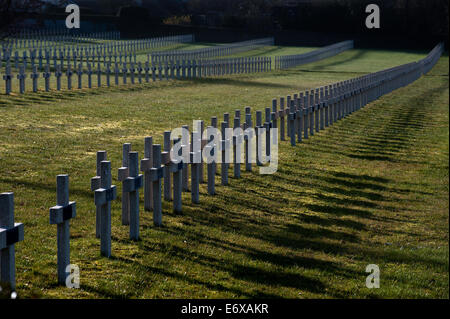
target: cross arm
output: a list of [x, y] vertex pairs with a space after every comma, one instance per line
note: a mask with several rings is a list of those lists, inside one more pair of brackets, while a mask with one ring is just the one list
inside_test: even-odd
[[50, 224], [57, 224], [61, 223], [66, 220], [71, 219], [76, 217], [76, 203], [74, 202], [68, 202], [70, 203], [66, 206], [60, 206], [58, 205], [50, 208]]
[[8, 229], [2, 228], [0, 228], [0, 250], [6, 248], [11, 245], [24, 240], [24, 225], [21, 223], [15, 223], [13, 228]]
[[115, 185], [112, 185], [111, 188], [107, 189], [101, 188], [95, 190], [94, 197], [94, 201], [96, 206], [100, 206], [105, 204], [110, 201], [115, 200], [117, 196], [117, 190]]

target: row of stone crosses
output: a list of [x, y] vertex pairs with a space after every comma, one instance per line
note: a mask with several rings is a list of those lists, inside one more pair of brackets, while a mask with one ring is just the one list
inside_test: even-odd
[[[288, 137], [292, 146], [313, 135], [382, 96], [413, 82], [429, 71], [438, 60], [443, 50], [443, 45], [439, 44], [422, 60], [347, 80], [290, 96], [280, 98], [280, 109], [277, 108], [277, 99], [273, 99], [272, 106], [265, 109], [265, 124], [262, 123], [262, 111], [256, 111], [256, 135], [244, 133], [245, 171], [252, 171], [251, 139], [262, 139], [265, 135], [266, 153], [256, 150], [256, 164], [261, 165], [265, 160], [272, 161], [271, 149], [278, 144], [278, 128], [280, 133], [280, 140], [284, 141]], [[193, 143], [200, 143], [202, 148], [211, 147], [209, 140], [202, 139], [203, 122], [199, 121], [189, 140], [189, 127], [183, 125], [185, 134], [175, 140], [171, 140], [171, 131], [164, 132], [164, 152], [161, 151], [161, 145], [153, 143], [152, 137], [145, 137], [144, 157], [141, 161], [141, 170], [144, 174], [139, 174], [139, 153], [131, 151], [131, 144], [123, 144], [123, 166], [118, 169], [119, 180], [122, 184], [122, 224], [129, 226], [129, 240], [139, 240], [139, 190], [144, 186], [144, 210], [153, 211], [153, 222], [157, 227], [162, 225], [162, 179], [164, 179], [164, 200], [173, 202], [173, 211], [182, 212], [181, 192], [189, 190], [189, 164], [191, 173], [191, 201], [195, 204], [199, 203], [199, 185], [204, 179], [203, 169], [204, 163], [192, 160], [199, 156]], [[91, 179], [91, 189], [94, 193], [94, 202], [96, 206], [96, 237], [100, 239], [100, 254], [106, 257], [111, 257], [111, 202], [117, 198], [117, 187], [111, 184], [111, 162], [107, 160], [106, 151], [99, 151], [97, 155], [97, 175]], [[69, 175], [57, 175], [57, 205], [50, 209], [49, 222], [57, 225], [57, 257], [58, 283], [64, 285], [68, 276], [67, 267], [70, 263], [70, 234], [69, 221], [76, 216], [76, 203], [69, 200]], [[13, 193], [1, 193], [0, 198], [0, 251], [1, 257], [0, 282], [9, 284], [11, 289], [15, 290], [15, 254], [14, 245], [24, 239], [24, 224], [14, 222], [14, 202]], [[232, 148], [234, 178], [241, 178], [240, 156], [243, 132], [253, 129], [252, 117], [250, 107], [245, 107], [245, 119], [242, 124], [240, 110], [236, 110], [233, 122], [233, 136], [227, 139], [225, 131], [230, 125], [230, 116], [225, 112], [221, 126], [221, 138], [218, 144], [218, 153], [215, 158], [221, 153], [221, 185], [227, 185], [229, 164], [226, 158], [228, 149]], [[215, 192], [216, 160], [207, 162], [207, 187], [208, 195], [213, 196]], [[181, 152], [188, 151], [191, 162], [173, 162], [170, 154], [172, 144], [181, 143]], [[212, 117], [209, 128], [218, 126], [217, 117]]]
[[91, 41], [92, 39], [113, 40], [120, 40], [120, 31], [104, 32], [78, 33], [63, 31], [54, 31], [42, 29], [43, 30], [10, 31], [11, 36], [7, 37], [4, 41], [7, 46], [16, 49], [33, 48], [53, 46], [56, 43], [75, 43], [82, 44]]
[[[56, 65], [56, 68], [52, 74], [49, 64], [46, 65], [45, 72], [41, 74], [44, 79], [44, 88], [46, 92], [50, 91], [50, 80], [53, 76], [56, 80], [56, 90], [61, 90], [62, 77], [65, 76], [68, 90], [73, 89], [72, 80], [72, 76], [77, 75], [77, 85], [78, 89], [83, 89], [83, 76], [86, 75], [87, 79], [88, 88], [93, 88], [92, 75], [96, 75], [97, 81], [97, 87], [102, 87], [102, 78], [105, 78], [106, 86], [109, 87], [113, 84], [118, 86], [121, 79], [122, 84], [127, 84], [129, 77], [131, 84], [147, 82], [159, 80], [160, 81], [164, 80], [200, 78], [210, 76], [221, 76], [234, 74], [266, 72], [271, 70], [271, 57], [244, 57], [224, 59], [176, 61], [170, 64], [167, 61], [163, 63], [151, 64], [147, 61], [143, 64], [141, 62], [135, 63], [134, 62], [121, 64], [115, 63], [113, 67], [107, 62], [106, 68], [102, 68], [101, 64], [97, 62], [97, 68], [93, 69], [90, 63], [87, 63], [87, 69], [82, 68], [82, 63], [78, 64], [78, 68], [73, 70], [70, 63], [64, 73], [60, 64]], [[12, 91], [13, 74], [9, 64], [7, 63], [3, 77], [5, 84], [5, 92], [8, 96]], [[23, 94], [26, 90], [27, 75], [25, 66], [21, 65], [16, 76], [19, 83], [19, 93]], [[38, 79], [40, 75], [36, 66], [34, 66], [30, 74], [33, 92], [37, 92], [39, 83]]]
[[18, 68], [18, 64], [21, 62], [26, 66], [28, 62], [32, 67], [37, 63], [41, 70], [44, 63], [50, 64], [52, 58], [55, 66], [58, 59], [63, 65], [65, 59], [69, 65], [72, 60], [74, 64], [80, 61], [80, 63], [97, 60], [98, 63], [102, 58], [105, 65], [109, 57], [110, 64], [114, 58], [114, 62], [122, 63], [122, 57], [126, 61], [128, 56], [130, 60], [133, 55], [136, 62], [136, 52], [143, 50], [151, 50], [173, 44], [188, 43], [193, 41], [193, 35], [182, 35], [177, 36], [125, 41], [84, 46], [64, 46], [58, 47], [54, 45], [49, 48], [34, 48], [27, 50], [23, 50], [21, 54], [17, 51], [13, 52], [11, 48], [3, 45], [0, 54], [0, 61], [12, 63]]
[[13, 56], [4, 56], [5, 65], [9, 63], [15, 66], [15, 70], [19, 70], [21, 63], [26, 70], [29, 65], [32, 69], [36, 65], [41, 72], [45, 64], [52, 65], [55, 69], [58, 64], [64, 68], [64, 65], [74, 65], [74, 69], [77, 64], [86, 65], [89, 63], [95, 64], [96, 63], [102, 63], [104, 67], [108, 63], [120, 63], [128, 61], [130, 62], [134, 61], [136, 63], [137, 58], [135, 53], [125, 51], [116, 53], [110, 52], [106, 53], [94, 52], [90, 52], [90, 48], [84, 48], [78, 53], [73, 49], [66, 54], [64, 49], [56, 49], [50, 50], [45, 50], [43, 55], [41, 49], [37, 55], [35, 50], [31, 50], [29, 56], [26, 51], [22, 51], [22, 57], [16, 50]]
[[207, 58], [226, 56], [235, 54], [241, 52], [249, 51], [264, 46], [274, 46], [274, 37], [264, 38], [231, 43], [217, 46], [188, 50], [167, 50], [151, 53], [151, 62], [158, 62], [180, 60], [187, 60]]
[[347, 40], [323, 47], [319, 49], [312, 51], [300, 54], [280, 56], [275, 56], [275, 69], [283, 69], [293, 67], [304, 64], [313, 62], [333, 56], [347, 50], [353, 49], [354, 45], [354, 40]]

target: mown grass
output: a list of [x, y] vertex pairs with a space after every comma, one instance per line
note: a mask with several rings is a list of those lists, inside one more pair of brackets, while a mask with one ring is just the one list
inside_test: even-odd
[[[99, 255], [99, 241], [95, 237], [95, 208], [89, 180], [95, 173], [95, 152], [106, 149], [112, 162], [114, 181], [120, 194], [121, 185], [117, 180], [117, 169], [121, 163], [121, 143], [130, 142], [143, 157], [143, 136], [153, 135], [156, 142], [162, 142], [162, 132], [201, 118], [209, 124], [209, 118], [249, 106], [255, 111], [271, 105], [271, 99], [421, 58], [424, 54], [362, 50], [350, 50], [330, 59], [284, 71], [198, 80], [160, 82], [141, 85], [7, 96], [0, 95], [0, 191], [15, 192], [16, 220], [25, 223], [25, 241], [16, 245], [18, 295], [24, 298], [232, 298], [255, 297], [318, 298], [448, 298], [448, 55], [442, 58], [431, 73], [409, 86], [393, 92], [295, 147], [281, 142], [278, 173], [268, 176], [243, 172], [240, 180], [232, 178], [228, 187], [216, 186], [217, 196], [206, 196], [205, 184], [201, 186], [201, 204], [190, 204], [190, 193], [183, 193], [183, 213], [174, 215], [171, 203], [163, 202], [163, 228], [154, 228], [151, 213], [141, 211], [141, 241], [128, 241], [128, 228], [120, 224], [121, 206], [119, 199], [112, 204], [112, 259], [105, 259]], [[48, 223], [48, 208], [55, 204], [55, 178], [60, 173], [70, 174], [70, 200], [77, 200], [77, 217], [71, 223], [71, 262], [80, 266], [81, 287], [78, 291], [56, 286], [56, 228]], [[381, 289], [366, 289], [365, 283], [367, 264], [377, 264], [381, 271]]]

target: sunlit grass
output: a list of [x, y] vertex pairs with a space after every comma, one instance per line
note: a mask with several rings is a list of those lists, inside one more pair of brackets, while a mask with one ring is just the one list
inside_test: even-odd
[[[268, 176], [243, 172], [241, 180], [230, 178], [230, 185], [222, 188], [217, 177], [217, 196], [208, 196], [203, 183], [199, 205], [190, 204], [190, 193], [183, 193], [183, 214], [172, 214], [172, 202], [163, 202], [163, 228], [154, 228], [151, 212], [141, 212], [141, 242], [128, 241], [128, 228], [120, 224], [121, 204], [119, 199], [112, 204], [113, 259], [101, 258], [99, 241], [95, 237], [95, 208], [89, 180], [95, 173], [96, 150], [107, 150], [113, 169], [113, 183], [121, 190], [116, 169], [121, 166], [121, 144], [127, 142], [143, 157], [143, 137], [153, 135], [156, 143], [162, 143], [162, 132], [202, 118], [208, 125], [211, 117], [251, 106], [253, 113], [271, 105], [271, 99], [419, 59], [423, 53], [361, 50], [350, 50], [333, 58], [283, 71], [197, 80], [173, 81], [115, 87], [7, 96], [0, 95], [0, 190], [15, 192], [16, 220], [25, 224], [25, 241], [16, 245], [17, 267], [17, 290], [20, 297], [69, 298], [217, 298], [274, 297], [303, 298], [448, 298], [448, 56], [442, 58], [431, 73], [409, 86], [393, 92], [295, 147], [281, 142], [278, 173]], [[56, 228], [48, 222], [48, 208], [56, 204], [56, 174], [70, 174], [70, 199], [77, 201], [77, 216], [71, 223], [71, 262], [80, 266], [81, 290], [72, 290], [56, 286]], [[381, 269], [381, 288], [369, 290], [365, 286], [365, 266], [376, 263]]]

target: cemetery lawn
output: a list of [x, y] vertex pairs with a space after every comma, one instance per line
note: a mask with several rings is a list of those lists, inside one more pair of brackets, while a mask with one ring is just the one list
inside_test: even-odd
[[[128, 239], [128, 228], [120, 224], [121, 204], [117, 199], [112, 205], [112, 259], [101, 258], [99, 240], [95, 238], [95, 208], [89, 180], [95, 173], [96, 150], [107, 150], [113, 169], [113, 182], [121, 194], [121, 186], [117, 179], [117, 170], [121, 165], [122, 143], [129, 142], [142, 158], [144, 136], [152, 135], [160, 144], [163, 131], [203, 118], [208, 126], [212, 115], [222, 120], [222, 114], [251, 105], [253, 113], [270, 105], [273, 98], [420, 59], [425, 52], [397, 52], [377, 50], [350, 50], [332, 58], [284, 71], [206, 79], [161, 82], [105, 88], [5, 96], [0, 94], [0, 192], [13, 191], [15, 198], [15, 221], [25, 223], [25, 241], [16, 245], [17, 293], [22, 298], [449, 298], [448, 242], [449, 210], [449, 60], [448, 55], [443, 56], [431, 72], [414, 83], [385, 96], [294, 147], [281, 141], [278, 172], [272, 176], [259, 175], [256, 168], [250, 173], [243, 171], [241, 180], [231, 178], [229, 187], [220, 186], [220, 176], [216, 178], [216, 196], [207, 196], [205, 183], [201, 185], [200, 204], [191, 205], [189, 193], [183, 193], [183, 213], [173, 214], [171, 203], [163, 202], [163, 227], [154, 228], [151, 212], [143, 212], [143, 197], [141, 191], [141, 241], [133, 242]], [[56, 227], [49, 224], [49, 208], [56, 203], [56, 174], [70, 174], [70, 200], [77, 201], [77, 217], [71, 221], [71, 262], [80, 266], [81, 288], [72, 290], [56, 285]], [[380, 269], [380, 289], [368, 289], [365, 285], [367, 264], [377, 264]]]

